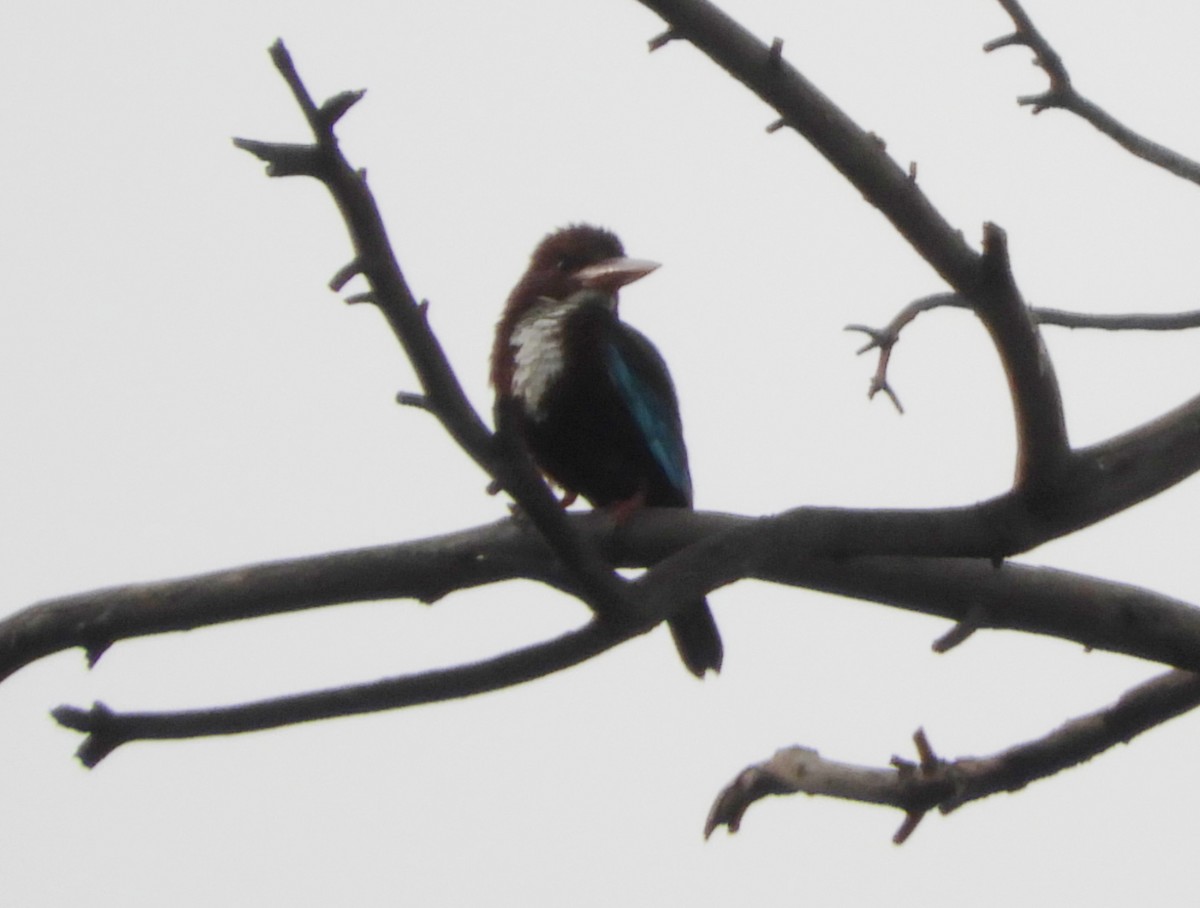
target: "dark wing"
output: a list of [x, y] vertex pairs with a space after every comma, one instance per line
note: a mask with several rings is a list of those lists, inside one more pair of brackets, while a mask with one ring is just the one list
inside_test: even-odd
[[647, 504], [660, 505], [691, 506], [693, 493], [677, 398], [665, 361], [651, 342], [643, 334], [615, 319], [605, 352], [607, 371], [620, 400], [634, 424], [671, 494], [658, 496], [651, 488]]

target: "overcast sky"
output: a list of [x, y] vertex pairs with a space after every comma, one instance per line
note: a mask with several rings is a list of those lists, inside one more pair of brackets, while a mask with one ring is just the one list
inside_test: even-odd
[[[891, 375], [907, 414], [864, 395], [874, 367], [845, 323], [882, 324], [910, 300], [945, 287], [882, 218], [793, 132], [764, 133], [775, 114], [687, 44], [645, 52], [663, 23], [634, 1], [115, 3], [10, 2], [0, 20], [0, 290], [0, 611], [91, 588], [432, 535], [499, 519], [506, 507], [430, 417], [392, 403], [414, 380], [391, 334], [374, 310], [345, 306], [324, 286], [349, 253], [337, 211], [317, 183], [273, 180], [230, 137], [305, 141], [304, 124], [265, 49], [283, 36], [315, 97], [364, 86], [369, 94], [338, 128], [351, 162], [366, 167], [400, 260], [475, 404], [489, 408], [486, 367], [493, 321], [534, 245], [547, 230], [580, 219], [606, 225], [662, 269], [623, 294], [622, 314], [659, 343], [679, 386], [699, 508], [758, 515], [808, 503], [862, 507], [966, 504], [1006, 490], [1014, 455], [1004, 378], [980, 325], [963, 312], [925, 314], [904, 334]], [[904, 848], [892, 846], [895, 811], [803, 797], [756, 804], [738, 835], [700, 836], [710, 799], [741, 768], [795, 742], [835, 758], [883, 766], [922, 725], [943, 756], [983, 754], [1045, 733], [1160, 669], [1057, 641], [984, 632], [944, 657], [929, 650], [947, 622], [806, 592], [744, 583], [711, 597], [727, 646], [723, 675], [700, 684], [683, 670], [663, 629], [553, 678], [471, 700], [225, 739], [127, 746], [89, 773], [71, 757], [80, 739], [48, 718], [60, 702], [138, 710], [224, 704], [457, 663], [551, 636], [586, 619], [583, 606], [526, 583], [475, 591], [434, 605], [375, 603], [117, 644], [89, 674], [78, 651], [46, 658], [0, 685], [0, 879], [8, 905], [847, 905], [1180, 904], [1195, 897], [1200, 717], [1188, 716], [1060, 777], [926, 821]], [[886, 145], [973, 244], [988, 219], [1008, 230], [1016, 278], [1032, 303], [1086, 311], [1175, 310], [1200, 307], [1198, 189], [1132, 158], [1060, 111], [1033, 118], [1013, 100], [1045, 86], [1023, 48], [983, 55], [981, 44], [1011, 29], [995, 0], [724, 0], [723, 7], [766, 40], [781, 35], [786, 57]], [[1136, 128], [1193, 156], [1200, 152], [1199, 7], [1191, 0], [1128, 3], [1028, 0], [1028, 10], [1063, 55], [1081, 91]], [[1047, 329], [1075, 444], [1091, 443], [1147, 420], [1197, 392], [1197, 335], [1115, 335]], [[1194, 479], [1117, 518], [1020, 559], [1098, 574], [1200, 603], [1195, 524], [1200, 488]]]

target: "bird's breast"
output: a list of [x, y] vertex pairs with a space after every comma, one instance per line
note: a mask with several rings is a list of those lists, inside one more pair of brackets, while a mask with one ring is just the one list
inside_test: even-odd
[[530, 418], [539, 421], [545, 418], [547, 393], [560, 380], [566, 367], [564, 336], [564, 325], [574, 307], [556, 304], [536, 307], [518, 321], [511, 335], [510, 346], [513, 354], [512, 395], [521, 401], [524, 411]]

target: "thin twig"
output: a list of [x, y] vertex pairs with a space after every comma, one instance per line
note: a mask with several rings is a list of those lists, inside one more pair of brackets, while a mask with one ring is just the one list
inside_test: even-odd
[[305, 694], [281, 697], [232, 707], [162, 713], [119, 713], [100, 703], [87, 710], [66, 706], [54, 710], [53, 716], [62, 725], [87, 735], [76, 753], [85, 766], [92, 767], [122, 744], [142, 740], [161, 740], [244, 733], [333, 717], [359, 714], [460, 698], [511, 686], [573, 666], [625, 640], [608, 625], [595, 622], [557, 638], [474, 663]]
[[1081, 313], [1055, 309], [1034, 307], [1031, 311], [1034, 318], [1041, 324], [1075, 329], [1173, 331], [1200, 328], [1200, 310], [1172, 313], [1131, 313], [1115, 314]]
[[[907, 305], [886, 325], [878, 328], [862, 324], [848, 324], [843, 330], [864, 333], [869, 341], [855, 352], [860, 355], [875, 349], [879, 351], [876, 369], [869, 384], [868, 395], [869, 400], [882, 391], [888, 395], [899, 412], [904, 412], [888, 376], [892, 354], [902, 332], [919, 314], [939, 308], [972, 308], [971, 304], [958, 294], [944, 293], [920, 298]], [[1083, 313], [1043, 307], [1029, 307], [1029, 315], [1038, 325], [1063, 327], [1071, 329], [1169, 331], [1200, 328], [1200, 310], [1172, 313], [1131, 313], [1115, 314]]]
[[943, 293], [924, 297], [909, 304], [896, 315], [888, 325], [878, 329], [860, 324], [848, 324], [844, 330], [867, 334], [869, 341], [855, 353], [861, 355], [875, 349], [879, 351], [876, 371], [871, 381], [868, 392], [869, 400], [882, 391], [889, 396], [898, 412], [903, 413], [903, 409], [888, 379], [888, 369], [893, 348], [899, 340], [902, 330], [921, 313], [941, 307], [971, 308], [971, 304], [959, 294]]
[[1200, 163], [1135, 132], [1079, 93], [1073, 84], [1062, 58], [1040, 32], [1017, 0], [997, 0], [1015, 23], [1016, 32], [985, 43], [984, 50], [990, 52], [1000, 48], [1021, 45], [1034, 51], [1036, 63], [1049, 75], [1050, 87], [1045, 93], [1018, 97], [1018, 104], [1031, 107], [1034, 115], [1052, 107], [1066, 110], [1080, 117], [1111, 138], [1132, 154], [1190, 182], [1200, 183]]
[[935, 640], [932, 646], [933, 651], [938, 653], [943, 654], [964, 643], [979, 630], [984, 627], [989, 612], [980, 603], [975, 603], [967, 609], [965, 616], [960, 620], [947, 632]]

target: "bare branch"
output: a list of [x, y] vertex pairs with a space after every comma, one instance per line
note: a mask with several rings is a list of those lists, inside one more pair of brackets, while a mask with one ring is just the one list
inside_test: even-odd
[[[1027, 576], [1018, 565], [991, 568], [990, 559], [1014, 554], [1101, 520], [1173, 485], [1200, 469], [1200, 397], [1123, 436], [1076, 453], [1053, 498], [1054, 510], [1033, 514], [1013, 492], [970, 507], [917, 510], [868, 510], [801, 508], [764, 519], [653, 508], [616, 528], [600, 514], [571, 515], [570, 524], [615, 565], [659, 565], [636, 581], [640, 622], [669, 613], [669, 603], [686, 602], [740, 576], [801, 585], [964, 620], [966, 605], [992, 593], [1001, 597], [981, 626], [1030, 630], [1190, 668], [1199, 668], [1200, 638], [1190, 636], [1191, 609], [1169, 601], [1166, 614], [1128, 610], [1130, 600], [1116, 594], [1106, 614], [1104, 587], [1085, 587], [1075, 596], [1076, 583], [1040, 576], [1016, 590], [1006, 585]], [[96, 653], [115, 640], [336, 603], [402, 597], [432, 601], [451, 590], [517, 577], [535, 578], [577, 595], [577, 579], [548, 556], [544, 541], [508, 520], [445, 537], [225, 571], [193, 578], [86, 593], [41, 603], [0, 621], [0, 679], [42, 656], [78, 645]], [[914, 557], [873, 559], [872, 555]]]
[[983, 50], [990, 52], [1002, 47], [1024, 45], [1034, 52], [1037, 64], [1046, 72], [1050, 80], [1050, 87], [1045, 93], [1017, 98], [1019, 104], [1032, 107], [1034, 115], [1050, 108], [1059, 108], [1074, 113], [1114, 140], [1129, 152], [1177, 176], [1194, 183], [1200, 183], [1200, 164], [1133, 131], [1077, 91], [1060, 56], [1040, 32], [1017, 0], [997, 0], [1017, 25], [1014, 33], [986, 43]]
[[966, 244], [960, 231], [950, 226], [910, 178], [909, 173], [888, 157], [880, 138], [862, 129], [790, 64], [708, 0], [640, 0], [667, 22], [670, 39], [689, 41], [778, 112], [781, 120], [801, 134], [875, 206], [954, 289], [970, 297], [981, 278], [979, 255]]
[[778, 67], [782, 61], [783, 45], [783, 39], [776, 37], [773, 41], [768, 52], [768, 65], [774, 67]]
[[368, 295], [355, 294], [354, 299], [378, 305], [410, 359], [426, 394], [435, 402], [438, 415], [459, 445], [489, 473], [496, 469], [491, 432], [470, 405], [440, 345], [432, 332], [393, 255], [383, 222], [362, 172], [351, 167], [340, 151], [333, 129], [335, 122], [351, 106], [337, 99], [362, 97], [360, 92], [342, 93], [319, 108], [313, 102], [282, 42], [276, 42], [270, 49], [271, 56], [301, 108], [317, 142], [311, 146], [282, 145], [235, 138], [234, 144], [278, 166], [279, 149], [286, 149], [289, 156], [304, 160], [305, 168], [292, 171], [318, 179], [329, 190], [343, 216], [356, 252], [352, 262], [338, 271], [330, 283], [338, 291], [356, 274], [363, 274], [371, 287]]
[[345, 92], [316, 107], [283, 43], [279, 40], [269, 49], [273, 61], [291, 90], [315, 137], [314, 146], [279, 146], [239, 139], [234, 144], [270, 161], [278, 169], [280, 148], [303, 163], [288, 171], [315, 177], [329, 190], [341, 213], [355, 250], [353, 262], [339, 271], [331, 283], [342, 286], [354, 274], [363, 274], [371, 290], [349, 297], [350, 301], [370, 302], [380, 309], [399, 340], [421, 383], [427, 411], [435, 414], [457, 443], [497, 482], [508, 492], [579, 579], [579, 595], [598, 613], [617, 621], [628, 620], [632, 613], [625, 600], [624, 582], [572, 531], [557, 502], [522, 449], [501, 435], [494, 435], [472, 407], [427, 319], [428, 305], [415, 299], [395, 258], [381, 216], [362, 171], [352, 168], [341, 152], [333, 128], [339, 118], [362, 96], [362, 92]]
[[856, 352], [859, 356], [876, 348], [879, 352], [877, 367], [869, 387], [868, 398], [872, 398], [880, 391], [887, 393], [898, 411], [902, 413], [903, 409], [888, 380], [887, 373], [891, 355], [903, 329], [921, 313], [940, 307], [972, 308], [970, 303], [958, 294], [945, 293], [931, 295], [912, 302], [898, 313], [888, 325], [879, 329], [860, 324], [847, 325], [844, 330], [865, 333], [870, 341]]
[[330, 279], [328, 286], [334, 292], [341, 292], [347, 283], [355, 277], [362, 273], [362, 263], [355, 259], [353, 259], [337, 271], [334, 276]]
[[1175, 313], [1136, 313], [1114, 314], [1078, 313], [1055, 309], [1034, 307], [1031, 311], [1035, 319], [1041, 324], [1077, 329], [1171, 331], [1200, 328], [1200, 310]]
[[[645, 550], [638, 564], [654, 559], [674, 521], [684, 540], [704, 533], [718, 548], [693, 545], [681, 554], [727, 564], [727, 571], [893, 605], [970, 624], [974, 628], [1005, 628], [1059, 636], [1086, 645], [1189, 667], [1200, 667], [1200, 609], [1148, 591], [1047, 568], [1008, 564], [999, 569], [979, 560], [915, 558], [803, 558], [779, 544], [766, 560], [758, 561], [758, 545], [746, 545], [764, 522], [661, 508], [633, 519], [617, 533], [636, 543], [640, 531]], [[348, 601], [416, 596], [432, 601], [447, 590], [518, 576], [533, 577], [548, 564], [545, 542], [508, 521], [468, 533], [411, 543], [246, 568], [172, 582], [112, 589], [41, 604], [0, 623], [0, 667], [6, 674], [42, 655], [73, 645], [102, 646], [112, 640], [201, 626], [252, 616]], [[437, 674], [288, 698], [283, 706], [248, 704], [169, 719], [159, 716], [146, 720], [154, 733], [144, 733], [141, 718], [130, 735], [106, 713], [96, 719], [102, 740], [226, 733], [458, 697], [493, 687], [463, 687], [462, 677], [482, 678], [477, 667], [466, 666]], [[670, 587], [652, 598], [639, 628], [604, 625], [604, 649], [650, 627], [669, 615], [669, 604], [690, 601]], [[548, 661], [536, 650], [521, 655], [519, 664], [556, 671], [570, 663], [573, 645]], [[577, 515], [580, 532], [611, 533], [595, 515]], [[541, 675], [504, 674], [506, 684]], [[68, 707], [63, 714], [78, 723], [82, 711]], [[564, 579], [552, 573], [538, 578], [558, 586]], [[425, 699], [406, 700], [415, 684]], [[732, 527], [714, 534], [712, 525]]]
[[522, 683], [580, 663], [622, 641], [609, 625], [595, 621], [582, 628], [552, 640], [471, 664], [380, 680], [372, 683], [272, 699], [232, 707], [164, 713], [119, 713], [98, 702], [89, 711], [63, 705], [52, 712], [59, 724], [87, 735], [76, 754], [86, 766], [92, 767], [118, 747], [131, 741], [176, 739], [250, 732], [337, 716], [345, 716], [455, 699]]
[[427, 411], [431, 411], [431, 406], [429, 400], [424, 394], [402, 391], [396, 393], [396, 402], [403, 406], [410, 407]]
[[894, 758], [892, 768], [870, 768], [823, 759], [815, 750], [795, 746], [778, 751], [770, 760], [745, 769], [714, 801], [704, 832], [709, 835], [721, 824], [736, 832], [749, 805], [765, 795], [800, 793], [835, 797], [898, 808], [907, 816], [895, 839], [898, 845], [906, 839], [922, 816], [934, 807], [945, 814], [969, 802], [1001, 792], [1018, 790], [1033, 782], [1079, 764], [1158, 725], [1200, 705], [1200, 675], [1177, 671], [1159, 676], [1127, 692], [1113, 705], [1069, 721], [1042, 738], [981, 758], [967, 757], [947, 762], [936, 757], [920, 731], [915, 738], [921, 762], [914, 764]]
[[[1060, 393], [1052, 364], [1013, 280], [1003, 231], [993, 224], [984, 225], [983, 255], [975, 253], [926, 198], [911, 175], [887, 155], [884, 142], [859, 127], [792, 66], [707, 0], [640, 0], [666, 20], [672, 33], [689, 41], [768, 103], [876, 207], [960, 296], [969, 301], [995, 343], [1008, 379], [1016, 422], [1018, 456], [1014, 484], [1037, 507], [1046, 502], [1046, 492], [1066, 464], [1069, 453]], [[884, 379], [872, 387], [891, 392]]]
[[[1016, 0], [997, 0], [1013, 20], [1016, 27], [1016, 32], [988, 42], [983, 46], [986, 53], [1004, 47], [1023, 45], [1034, 51], [1037, 64], [1047, 73], [1051, 86], [1047, 102], [1073, 91], [1069, 75], [1061, 58], [1051, 45], [1044, 38], [1020, 5]], [[1039, 112], [1047, 105], [1035, 106], [1034, 114]], [[1034, 103], [1033, 99], [1023, 99], [1021, 103]]]
[[[923, 297], [907, 305], [885, 326], [877, 328], [861, 324], [848, 324], [844, 330], [866, 334], [870, 340], [855, 353], [861, 355], [872, 350], [879, 350], [877, 367], [869, 385], [868, 399], [883, 391], [889, 396], [900, 413], [904, 412], [887, 375], [892, 354], [903, 330], [921, 313], [944, 307], [972, 309], [971, 304], [957, 294], [949, 293]], [[1029, 314], [1037, 324], [1078, 329], [1173, 331], [1200, 327], [1200, 310], [1176, 313], [1137, 313], [1115, 314], [1077, 313], [1051, 308], [1029, 307]]]
[[319, 109], [320, 121], [332, 128], [345, 113], [365, 95], [366, 91], [364, 90], [344, 91], [326, 100]]
[[336, 604], [406, 597], [430, 604], [449, 592], [522, 576], [575, 592], [544, 541], [528, 528], [508, 519], [475, 529], [423, 540], [241, 567], [175, 580], [129, 585], [79, 594], [35, 604], [0, 621], [0, 679], [47, 654], [78, 646], [96, 654], [115, 641]]
[[660, 49], [672, 41], [680, 39], [681, 36], [672, 30], [668, 30], [661, 33], [648, 41], [648, 51], [653, 52]]
[[[919, 548], [953, 527], [969, 535], [971, 524], [944, 513], [944, 521], [927, 520], [929, 512], [874, 512], [884, 517], [827, 509], [799, 509], [782, 516], [751, 522], [693, 543], [666, 557], [637, 581], [636, 587], [656, 587], [654, 601], [694, 598], [738, 576], [795, 585], [969, 623], [977, 628], [1003, 628], [1060, 637], [1087, 647], [1138, 656], [1181, 668], [1200, 670], [1200, 608], [1139, 588], [1042, 567], [1033, 567], [1006, 562], [1000, 568], [983, 559], [923, 557], [839, 557], [842, 530], [860, 539], [871, 534], [867, 527], [907, 526], [910, 547]], [[637, 533], [636, 541], [661, 546], [671, 537], [663, 515], [655, 513], [618, 532], [618, 541]], [[1005, 515], [993, 511], [984, 521], [1003, 523]], [[906, 534], [887, 537], [900, 549]], [[643, 556], [656, 554], [653, 549], [642, 549]], [[801, 553], [821, 551], [819, 558]]]
[[984, 627], [988, 617], [987, 609], [979, 604], [974, 604], [967, 610], [967, 614], [948, 631], [932, 643], [932, 649], [938, 653], [945, 653], [963, 644], [979, 630]]
[[235, 146], [252, 154], [267, 163], [267, 173], [269, 177], [304, 176], [313, 176], [319, 168], [319, 163], [314, 146], [285, 143], [272, 143], [236, 138], [232, 141]]
[[1025, 495], [1030, 505], [1039, 509], [1047, 507], [1049, 494], [1066, 466], [1070, 451], [1061, 396], [1052, 363], [1043, 341], [1012, 276], [1005, 233], [997, 225], [985, 224], [982, 269], [985, 277], [975, 310], [991, 336], [1000, 356], [1012, 396], [1017, 432], [1016, 489]]

